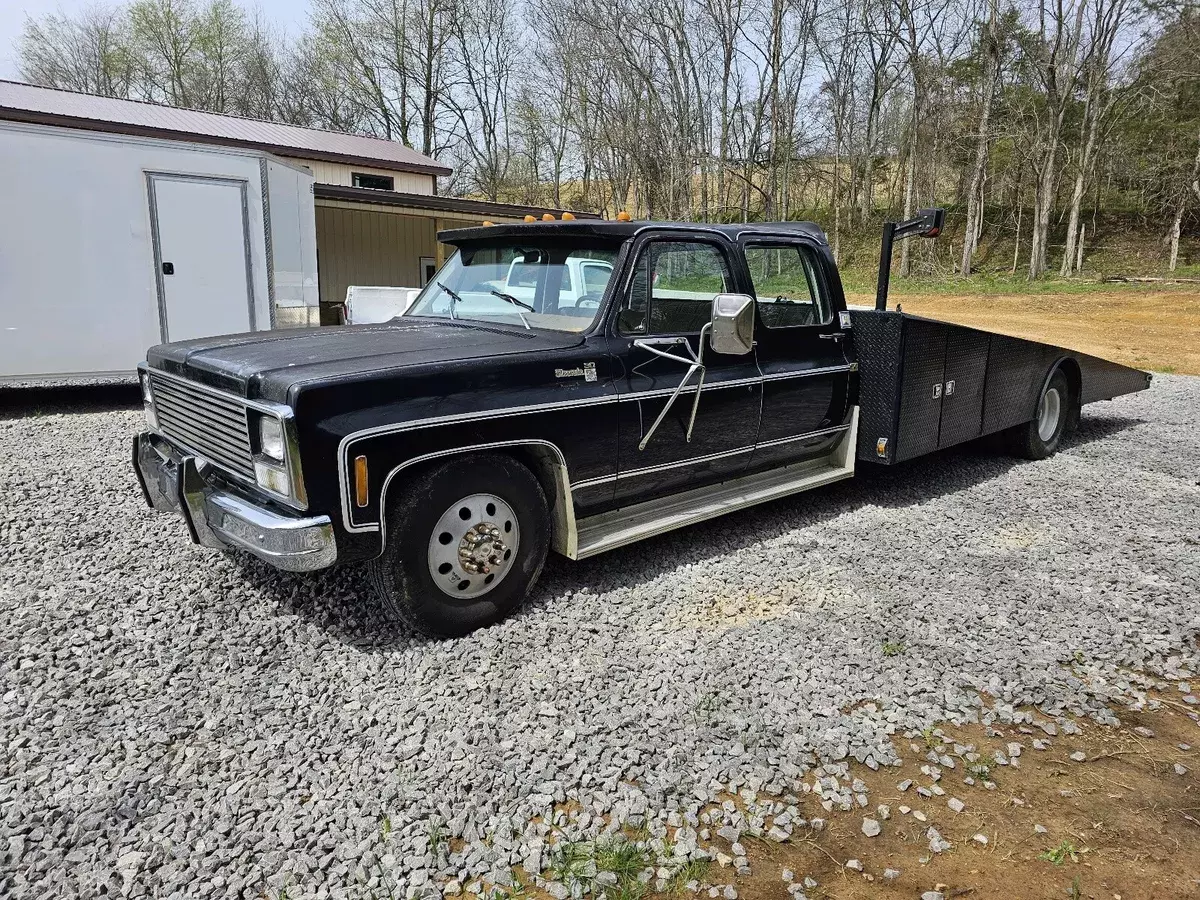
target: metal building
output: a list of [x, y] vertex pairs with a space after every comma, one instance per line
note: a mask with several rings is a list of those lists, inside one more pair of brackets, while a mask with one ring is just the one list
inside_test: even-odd
[[[319, 297], [320, 322], [332, 324], [349, 285], [423, 286], [445, 255], [435, 236], [439, 230], [562, 212], [438, 196], [438, 180], [452, 170], [398, 142], [0, 81], [0, 165], [14, 186], [5, 192], [3, 210], [15, 233], [6, 236], [11, 264], [0, 261], [0, 318], [20, 318], [21, 328], [42, 311], [54, 316], [64, 291], [94, 290], [99, 307], [105, 280], [123, 291], [152, 294], [134, 310], [84, 310], [108, 340], [142, 345], [211, 327], [230, 331], [235, 323], [253, 330], [292, 323], [299, 308]], [[205, 326], [206, 316], [191, 307], [212, 305], [213, 274], [185, 289], [183, 279], [163, 272], [177, 262], [162, 255], [175, 220], [187, 221], [194, 206], [198, 222], [231, 221], [230, 227], [203, 228], [187, 238], [189, 247], [200, 233], [229, 264], [222, 290], [227, 295], [232, 271], [245, 262], [241, 312]], [[23, 368], [0, 365], [0, 378], [37, 374], [89, 374], [111, 370], [81, 334], [73, 347], [46, 348]], [[140, 239], [115, 257], [96, 232], [134, 233]], [[306, 174], [312, 197], [289, 196], [290, 170]], [[28, 265], [29, 253], [53, 246], [56, 264]], [[63, 281], [61, 267], [79, 267], [82, 258], [97, 269]], [[119, 165], [109, 158], [117, 145], [141, 148]], [[168, 306], [177, 325], [194, 312], [188, 327], [167, 328]], [[17, 345], [25, 340], [11, 324], [7, 338]], [[315, 234], [315, 262], [304, 262], [311, 249]], [[128, 318], [122, 327], [103, 316]]]

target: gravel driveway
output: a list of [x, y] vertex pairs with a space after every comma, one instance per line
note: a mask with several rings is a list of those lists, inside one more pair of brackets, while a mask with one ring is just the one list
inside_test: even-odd
[[[0, 895], [39, 897], [109, 894], [208, 896], [381, 896], [505, 882], [513, 864], [537, 871], [552, 863], [554, 844], [649, 820], [643, 832], [677, 862], [703, 855], [707, 824], [753, 831], [814, 785], [830, 809], [859, 803], [843, 776], [849, 759], [885, 767], [909, 746], [900, 736], [941, 721], [1010, 721], [1034, 703], [1049, 729], [1082, 715], [1111, 719], [1108, 704], [1136, 701], [1150, 680], [1200, 670], [1200, 454], [1200, 379], [1163, 376], [1149, 392], [1086, 408], [1080, 432], [1050, 461], [1023, 463], [972, 447], [727, 517], [578, 564], [552, 560], [528, 609], [510, 621], [459, 641], [430, 642], [395, 630], [374, 609], [358, 569], [298, 577], [188, 544], [182, 521], [145, 510], [129, 467], [129, 434], [141, 424], [141, 409], [9, 410], [0, 423]], [[741, 788], [748, 804], [711, 814], [716, 793]]]

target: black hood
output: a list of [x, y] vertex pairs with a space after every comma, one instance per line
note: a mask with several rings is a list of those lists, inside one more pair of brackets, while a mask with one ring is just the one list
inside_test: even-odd
[[582, 336], [571, 333], [520, 329], [474, 323], [412, 317], [381, 324], [280, 330], [220, 336], [154, 346], [146, 353], [149, 367], [185, 377], [250, 398], [286, 403], [290, 387], [311, 380], [325, 381], [409, 367], [526, 352], [565, 349], [581, 344]]

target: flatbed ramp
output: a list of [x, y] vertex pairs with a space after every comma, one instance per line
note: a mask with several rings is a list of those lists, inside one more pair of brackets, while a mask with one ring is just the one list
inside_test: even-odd
[[1044, 386], [1055, 371], [1062, 370], [1080, 405], [1146, 389], [1152, 379], [1148, 373], [1064, 348], [888, 310], [855, 310], [850, 312], [858, 358], [858, 401], [861, 406], [856, 457], [861, 461], [892, 464], [1026, 423], [1034, 419]]

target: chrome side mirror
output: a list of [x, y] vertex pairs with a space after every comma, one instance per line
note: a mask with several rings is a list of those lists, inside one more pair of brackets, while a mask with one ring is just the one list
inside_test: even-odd
[[711, 319], [710, 344], [713, 350], [718, 353], [732, 355], [745, 355], [753, 350], [754, 316], [754, 299], [747, 295], [741, 294], [723, 293], [716, 296], [713, 301]]

